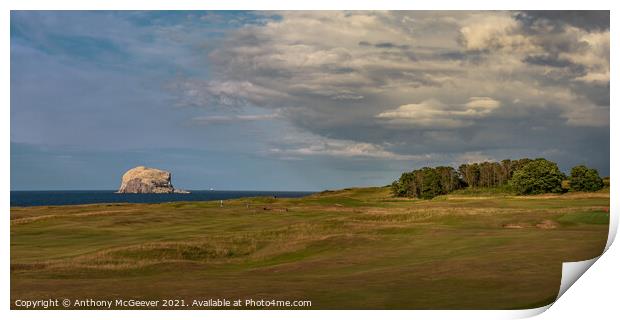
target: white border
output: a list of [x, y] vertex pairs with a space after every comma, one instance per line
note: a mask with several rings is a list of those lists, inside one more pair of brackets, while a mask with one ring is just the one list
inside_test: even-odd
[[[616, 24], [618, 2], [598, 0], [580, 1], [543, 1], [537, 0], [503, 1], [481, 0], [453, 1], [359, 0], [334, 1], [330, 0], [296, 1], [245, 1], [235, 0], [222, 2], [146, 0], [134, 0], [82, 1], [62, 0], [48, 1], [42, 0], [20, 1], [0, 1], [3, 31], [1, 35], [3, 68], [2, 125], [3, 138], [1, 142], [3, 180], [5, 193], [1, 203], [7, 215], [9, 211], [10, 169], [10, 39], [9, 28], [10, 10], [166, 10], [203, 9], [222, 10], [245, 9], [278, 10], [288, 9], [305, 10], [379, 9], [452, 10], [507, 10], [528, 9], [551, 10], [611, 10], [611, 30]], [[379, 317], [395, 318], [450, 319], [503, 319], [529, 317], [545, 311], [547, 307], [536, 309], [512, 311], [240, 311], [236, 310], [216, 311], [42, 311], [9, 311], [10, 291], [9, 281], [10, 271], [10, 237], [9, 218], [1, 219], [4, 248], [0, 253], [3, 279], [0, 299], [6, 302], [1, 311], [6, 319], [85, 319], [136, 318], [165, 319], [180, 317], [190, 319], [218, 318], [235, 319], [253, 318], [260, 319], [314, 319], [318, 317], [362, 319], [375, 319]], [[612, 164], [610, 171], [612, 179], [610, 236], [607, 245], [608, 250], [591, 269], [546, 312], [541, 315], [542, 319], [579, 318], [594, 316], [598, 319], [615, 319], [619, 284], [620, 254], [616, 246], [610, 246], [615, 236], [618, 224], [618, 194], [616, 186], [617, 170]], [[611, 52], [617, 52], [618, 38], [614, 30], [611, 34]], [[611, 144], [618, 139], [618, 130], [611, 125]], [[618, 153], [612, 147], [610, 164], [618, 163]], [[618, 119], [618, 113], [611, 108], [611, 123]], [[611, 106], [616, 100], [616, 94], [611, 90]], [[612, 79], [617, 72], [612, 58]]]

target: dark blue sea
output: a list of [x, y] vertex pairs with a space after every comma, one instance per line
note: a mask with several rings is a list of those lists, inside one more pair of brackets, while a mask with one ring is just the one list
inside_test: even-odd
[[223, 200], [247, 197], [266, 196], [270, 197], [275, 196], [279, 198], [296, 198], [306, 196], [314, 192], [276, 191], [220, 191], [200, 190], [190, 191], [190, 194], [118, 194], [113, 190], [85, 190], [83, 191], [11, 191], [11, 198], [10, 203], [11, 207], [36, 206], [61, 205], [93, 204], [98, 203], [159, 203], [181, 201], [200, 201]]

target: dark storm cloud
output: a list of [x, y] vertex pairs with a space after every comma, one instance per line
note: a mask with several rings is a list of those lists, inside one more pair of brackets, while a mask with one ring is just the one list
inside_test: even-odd
[[401, 45], [390, 42], [379, 42], [374, 44], [367, 41], [362, 41], [358, 42], [359, 47], [360, 46], [366, 46], [364, 47], [374, 46], [375, 48], [386, 49], [399, 49], [406, 50], [410, 48], [410, 46], [405, 44], [401, 44]]
[[517, 19], [530, 26], [542, 20], [542, 21], [550, 24], [559, 29], [563, 28], [567, 25], [572, 26], [589, 31], [600, 31], [609, 30], [610, 20], [610, 12], [606, 10], [597, 11], [595, 10], [591, 10], [587, 11], [525, 11], [517, 15]]
[[593, 103], [597, 106], [605, 107], [609, 108], [610, 104], [610, 83], [601, 83], [599, 84], [571, 84], [572, 91], [579, 95], [584, 97]]
[[556, 56], [540, 55], [528, 55], [524, 60], [524, 62], [529, 63], [534, 65], [538, 65], [554, 67], [561, 68], [572, 67], [577, 65], [567, 59], [563, 59]]
[[391, 48], [404, 49], [408, 49], [411, 47], [408, 45], [399, 45], [389, 42], [380, 42], [382, 43], [377, 43], [376, 42], [375, 47], [380, 48]]

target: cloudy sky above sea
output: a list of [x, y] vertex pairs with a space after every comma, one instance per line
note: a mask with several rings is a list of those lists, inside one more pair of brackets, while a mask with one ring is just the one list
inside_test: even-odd
[[390, 12], [299, 11], [295, 12], [159, 11], [12, 11], [11, 16], [11, 190], [80, 189], [117, 189], [123, 171], [140, 164], [172, 171], [174, 186], [187, 189], [252, 190], [319, 190], [345, 187], [389, 184], [403, 172], [420, 167], [492, 160], [544, 157], [557, 162], [565, 172], [578, 163], [595, 167], [604, 175], [609, 175], [609, 107], [610, 51], [609, 12], [398, 11]]

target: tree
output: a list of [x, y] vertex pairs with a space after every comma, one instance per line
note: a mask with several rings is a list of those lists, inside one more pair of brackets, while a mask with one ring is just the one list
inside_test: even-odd
[[459, 166], [459, 172], [461, 176], [465, 182], [469, 187], [478, 187], [479, 185], [480, 173], [480, 169], [478, 163], [474, 163], [470, 164], [463, 164]]
[[564, 175], [559, 169], [556, 163], [540, 158], [532, 161], [529, 161], [516, 171], [514, 172], [511, 183], [515, 191], [519, 194], [530, 194], [553, 193], [558, 193], [563, 191], [561, 185]]
[[534, 161], [528, 158], [523, 158], [521, 159], [512, 161], [511, 166], [511, 170], [512, 174], [513, 174], [527, 164]]
[[390, 186], [390, 190], [391, 189], [393, 195], [398, 196], [404, 196], [404, 194], [402, 194], [400, 189], [401, 187], [399, 180], [394, 180]]
[[464, 164], [460, 165], [457, 172], [454, 168], [446, 166], [427, 167], [403, 173], [400, 178], [391, 185], [393, 195], [404, 197], [414, 197], [428, 199], [466, 187], [473, 188], [502, 188], [506, 190], [508, 186], [513, 186], [517, 193], [524, 194], [531, 194], [549, 192], [562, 192], [561, 182], [565, 176], [558, 168], [556, 164], [541, 158], [534, 160], [525, 158], [517, 160], [506, 159], [499, 162], [487, 162]]
[[401, 176], [399, 180], [393, 182], [392, 187], [393, 192], [396, 196], [407, 197], [411, 197], [415, 196], [415, 186], [414, 179], [415, 177], [414, 172], [404, 172]]
[[446, 194], [458, 189], [462, 187], [462, 182], [458, 174], [454, 168], [445, 166], [440, 166], [433, 169], [439, 174], [440, 178], [440, 182], [442, 189], [442, 194]]
[[508, 182], [506, 181], [510, 180], [512, 173], [513, 175], [512, 164], [511, 166], [512, 162], [510, 159], [504, 159], [506, 160], [502, 160], [500, 164], [501, 168], [502, 176], [502, 184]]
[[441, 182], [441, 177], [437, 170], [429, 167], [425, 167], [420, 170], [421, 180], [420, 187], [417, 196], [422, 199], [431, 199], [438, 195], [443, 194], [443, 190]]
[[460, 188], [463, 184], [455, 170], [451, 167], [444, 167], [433, 168], [427, 167], [402, 174], [399, 180], [393, 182], [391, 188], [394, 195], [408, 197], [415, 197], [423, 199], [430, 199], [438, 195], [445, 194]]
[[508, 183], [515, 171], [516, 171], [532, 160], [525, 158], [526, 159], [514, 160], [506, 159], [499, 162], [488, 162], [463, 164], [458, 167], [458, 173], [469, 188], [486, 187], [498, 187], [503, 186]]
[[571, 169], [570, 182], [570, 191], [595, 191], [600, 190], [604, 186], [602, 178], [599, 175], [597, 169], [588, 168], [584, 165], [579, 165]]

